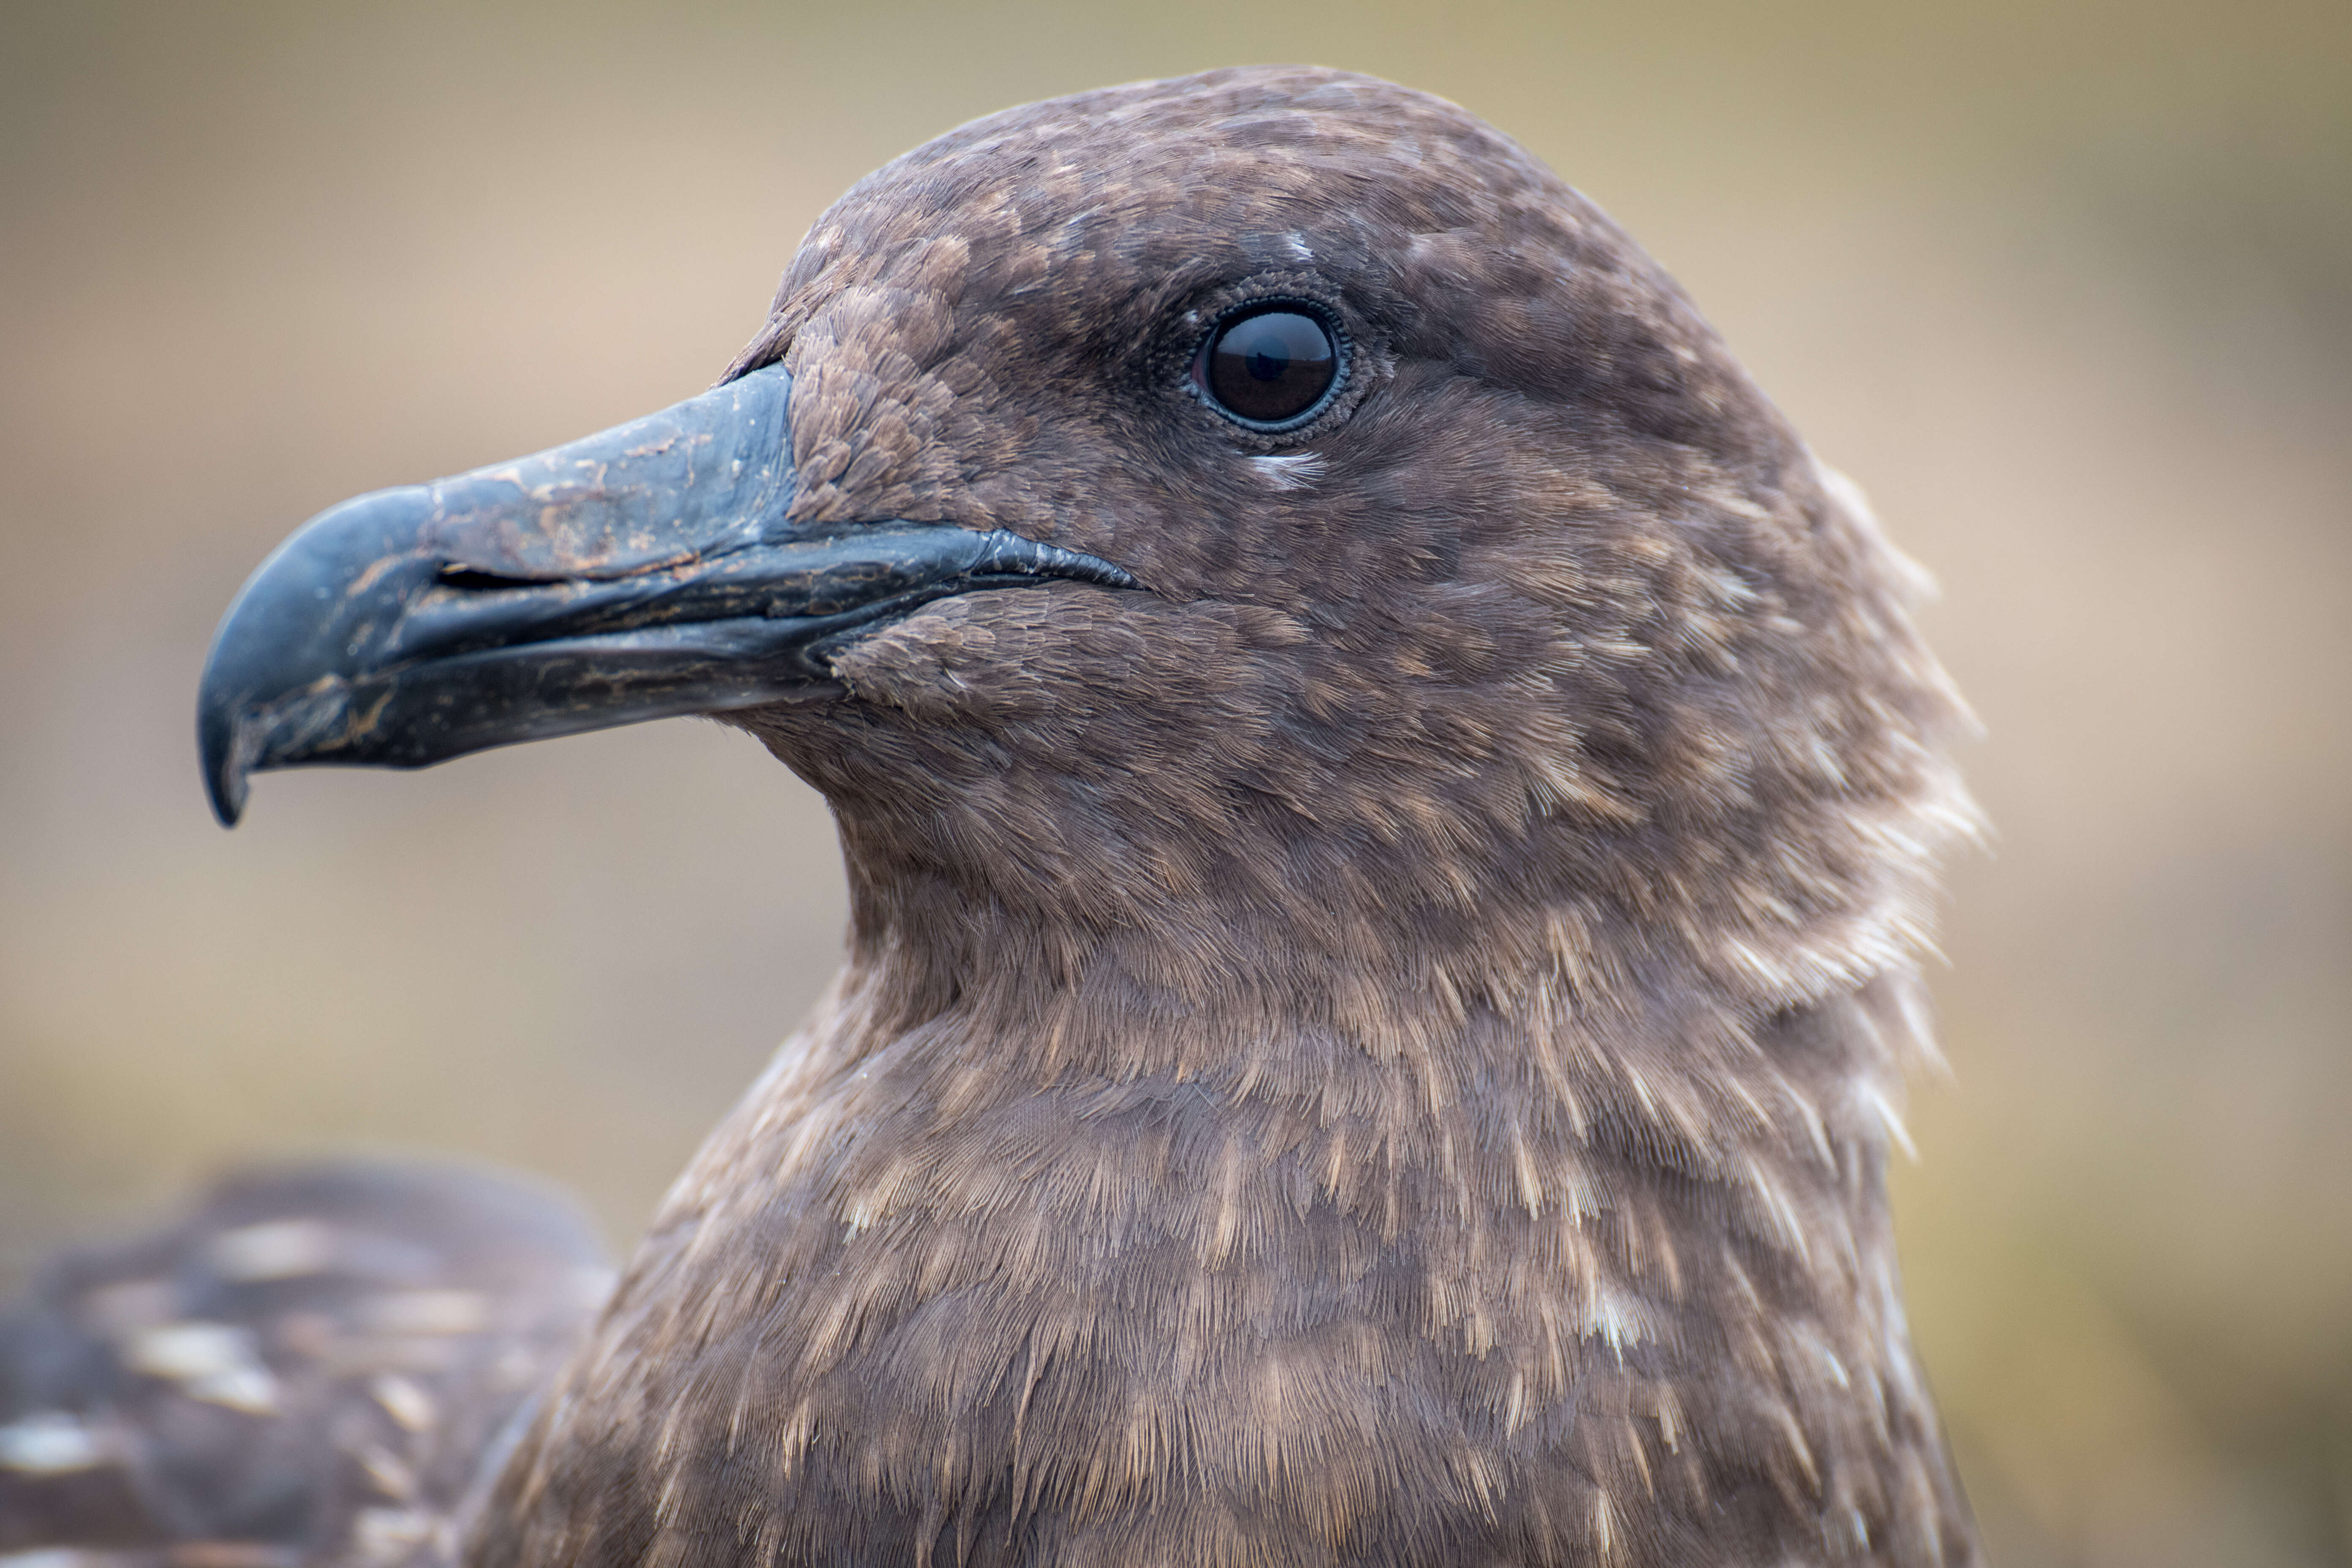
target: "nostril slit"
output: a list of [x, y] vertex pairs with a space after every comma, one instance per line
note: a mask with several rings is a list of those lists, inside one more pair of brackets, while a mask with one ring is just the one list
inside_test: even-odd
[[538, 585], [529, 579], [511, 577], [461, 565], [443, 565], [436, 574], [436, 580], [440, 585], [462, 591], [493, 591], [515, 589]]

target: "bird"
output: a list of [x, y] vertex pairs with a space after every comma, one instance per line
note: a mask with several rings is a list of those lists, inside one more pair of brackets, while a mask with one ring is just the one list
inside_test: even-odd
[[[596, 1261], [546, 1209], [508, 1205], [540, 1255], [516, 1275], [535, 1352], [433, 1528], [292, 1544], [276, 1561], [719, 1565], [1971, 1564], [1978, 1538], [1906, 1323], [1885, 1192], [1906, 1069], [1937, 1053], [1925, 981], [1942, 859], [1978, 830], [1951, 753], [1973, 722], [1913, 619], [1927, 585], [1848, 480], [1817, 458], [1676, 284], [1600, 209], [1500, 132], [1433, 95], [1322, 67], [1245, 67], [1088, 91], [982, 118], [861, 180], [808, 231], [758, 332], [707, 394], [563, 448], [330, 509], [264, 562], [225, 618], [203, 677], [198, 739], [215, 808], [233, 825], [257, 773], [290, 766], [424, 766], [492, 746], [688, 713], [742, 729], [829, 801], [851, 893], [846, 963], [808, 1019], [678, 1177], [602, 1306], [581, 1300]], [[269, 1213], [201, 1236], [309, 1224], [308, 1172], [261, 1178]], [[340, 1394], [401, 1425], [375, 1369]]]
[[14, 1568], [289, 1568], [446, 1562], [483, 1484], [484, 1461], [572, 1351], [613, 1283], [602, 1239], [569, 1199], [500, 1173], [446, 1163], [348, 1158], [246, 1168], [217, 1180], [175, 1224], [128, 1241], [80, 1246], [48, 1260], [25, 1297], [0, 1312], [0, 1563]]

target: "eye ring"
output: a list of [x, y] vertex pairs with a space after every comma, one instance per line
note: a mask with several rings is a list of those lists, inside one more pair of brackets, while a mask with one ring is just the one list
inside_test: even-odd
[[1260, 298], [1224, 313], [1205, 333], [1189, 361], [1188, 380], [1194, 394], [1219, 415], [1247, 430], [1263, 434], [1283, 434], [1309, 425], [1332, 405], [1348, 379], [1350, 344], [1329, 309], [1316, 301], [1291, 298]]

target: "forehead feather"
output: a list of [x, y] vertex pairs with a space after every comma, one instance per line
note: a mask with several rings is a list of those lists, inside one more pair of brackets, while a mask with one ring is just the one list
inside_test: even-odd
[[1310, 68], [1255, 68], [1118, 87], [1005, 111], [974, 121], [901, 157], [859, 183], [818, 222], [787, 279], [778, 305], [905, 269], [927, 244], [950, 237], [969, 245], [976, 269], [1080, 255], [1164, 267], [1171, 258], [1224, 250], [1229, 260], [1273, 266], [1311, 258], [1346, 268], [1412, 263], [1416, 237], [1454, 237], [1448, 266], [1474, 258], [1500, 271], [1554, 270], [1563, 259], [1622, 269], [1629, 248], [1591, 205], [1514, 144], [1445, 100], [1375, 79]]
[[[1070, 363], [1100, 364], [1131, 379], [1238, 288], [1303, 288], [1338, 304], [1378, 364], [1421, 363], [1580, 423], [1575, 444], [1613, 428], [1635, 443], [1618, 455], [1637, 468], [1651, 462], [1639, 443], [1661, 438], [1748, 468], [1769, 487], [1793, 447], [1787, 430], [1680, 289], [1599, 210], [1513, 143], [1450, 102], [1382, 81], [1311, 68], [1252, 68], [1109, 89], [1007, 110], [953, 131], [862, 180], [816, 223], [787, 272], [768, 321], [730, 374], [782, 359], [830, 384], [824, 440], [796, 417], [796, 447], [838, 448], [821, 468], [852, 474], [859, 430], [881, 409], [986, 384], [1029, 386], [1032, 404], [998, 412], [1033, 416], [1065, 397]], [[996, 459], [934, 453], [926, 461], [974, 472], [1003, 467]], [[974, 425], [1001, 458], [1019, 443]], [[874, 456], [857, 474], [906, 464]]]

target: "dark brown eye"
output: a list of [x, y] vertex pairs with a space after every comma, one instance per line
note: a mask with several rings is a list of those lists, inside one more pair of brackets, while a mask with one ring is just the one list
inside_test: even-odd
[[1213, 406], [1243, 425], [1260, 429], [1277, 429], [1301, 424], [1325, 402], [1338, 380], [1340, 353], [1332, 330], [1320, 316], [1293, 303], [1268, 304], [1226, 319], [1212, 331], [1195, 357], [1191, 374], [1196, 386]]

